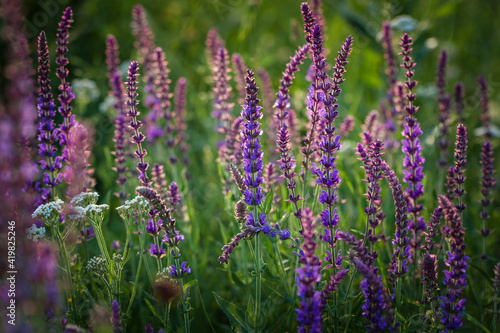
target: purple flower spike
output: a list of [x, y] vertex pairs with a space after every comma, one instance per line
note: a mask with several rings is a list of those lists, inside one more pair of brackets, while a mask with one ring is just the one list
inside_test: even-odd
[[443, 230], [444, 236], [448, 239], [450, 246], [445, 263], [449, 270], [444, 272], [445, 276], [442, 283], [447, 286], [447, 290], [446, 295], [439, 298], [440, 302], [440, 308], [442, 315], [441, 322], [447, 329], [456, 330], [462, 326], [461, 314], [465, 309], [464, 304], [466, 300], [460, 298], [466, 287], [466, 271], [468, 267], [467, 260], [470, 258], [465, 255], [465, 232], [462, 224], [462, 220], [455, 207], [447, 197], [440, 195], [439, 202], [443, 208], [446, 224]]
[[240, 95], [238, 101], [240, 105], [244, 103], [246, 92], [245, 88], [246, 84], [245, 80], [247, 67], [243, 59], [240, 54], [234, 53], [232, 57], [231, 57], [233, 68], [235, 75], [235, 80], [237, 84], [237, 88]]
[[389, 271], [393, 280], [404, 275], [408, 272], [408, 257], [410, 250], [410, 241], [408, 235], [408, 226], [407, 211], [408, 211], [406, 199], [401, 185], [394, 171], [390, 169], [386, 164], [384, 168], [385, 172], [385, 177], [388, 182], [391, 189], [395, 207], [395, 222], [396, 228], [394, 238], [392, 242], [394, 247], [393, 257], [392, 258]]
[[148, 233], [152, 236], [157, 236], [159, 233], [161, 229], [161, 221], [160, 219], [157, 223], [155, 220], [149, 219], [148, 218], [148, 223], [147, 223], [145, 228]]
[[490, 198], [491, 190], [495, 187], [496, 183], [494, 175], [495, 170], [494, 165], [494, 151], [492, 145], [490, 141], [486, 141], [482, 147], [481, 158], [480, 165], [481, 163], [482, 179], [480, 182], [482, 198], [480, 202], [482, 209], [480, 213], [480, 217], [483, 223], [480, 232], [483, 238], [483, 253], [481, 258], [485, 260], [487, 259], [486, 250], [486, 239], [492, 231], [486, 228], [486, 220], [490, 217], [488, 213], [488, 207], [494, 201]]
[[423, 258], [421, 266], [422, 274], [422, 283], [425, 287], [424, 288], [424, 298], [422, 301], [425, 303], [429, 303], [436, 300], [436, 296], [433, 295], [435, 291], [439, 290], [437, 282], [437, 275], [438, 261], [436, 255], [430, 254], [425, 251]]
[[464, 109], [464, 88], [463, 83], [459, 82], [455, 84], [454, 95], [454, 102], [457, 119], [458, 123], [463, 123], [465, 122]]
[[162, 244], [161, 242], [159, 248], [158, 246], [154, 244], [150, 244], [150, 249], [147, 251], [151, 254], [150, 255], [159, 259], [165, 256], [165, 249], [163, 249]]
[[161, 48], [156, 48], [153, 54], [155, 67], [155, 79], [153, 88], [156, 99], [159, 103], [151, 111], [149, 118], [150, 123], [148, 129], [148, 136], [152, 136], [149, 141], [153, 142], [163, 134], [161, 127], [157, 123], [160, 116], [165, 119], [166, 125], [164, 131], [167, 137], [165, 142], [170, 151], [169, 161], [174, 164], [177, 160], [172, 151], [177, 142], [173, 136], [173, 113], [171, 109], [171, 101], [172, 95], [170, 91], [170, 84], [168, 64], [165, 58], [165, 55]]
[[166, 198], [167, 205], [171, 207], [172, 211], [174, 211], [177, 209], [181, 202], [180, 194], [178, 188], [177, 184], [175, 182], [171, 182], [169, 189], [167, 193], [167, 200]]
[[276, 101], [274, 105], [277, 110], [275, 117], [278, 127], [275, 129], [278, 131], [277, 150], [280, 154], [280, 167], [287, 186], [289, 197], [289, 201], [293, 203], [295, 208], [295, 216], [300, 219], [301, 213], [297, 203], [301, 197], [295, 192], [296, 182], [294, 179], [295, 175], [295, 170], [296, 164], [293, 156], [288, 152], [291, 150], [290, 143], [290, 136], [286, 121], [289, 116], [289, 89], [293, 82], [294, 77], [294, 73], [298, 71], [309, 50], [309, 44], [299, 48], [286, 66], [286, 69], [280, 82], [280, 86]]
[[315, 249], [317, 248], [316, 237], [314, 230], [314, 221], [311, 210], [306, 207], [302, 221], [302, 235], [304, 239], [300, 253], [299, 258], [300, 267], [296, 269], [297, 274], [298, 294], [300, 300], [300, 304], [297, 310], [297, 320], [299, 324], [298, 332], [304, 333], [309, 332], [322, 332], [322, 323], [321, 310], [322, 306], [321, 297], [321, 292], [315, 290], [315, 285], [321, 281], [321, 276], [320, 272], [321, 266], [321, 262], [315, 254]]
[[365, 181], [368, 183], [368, 193], [365, 195], [368, 201], [368, 207], [365, 208], [365, 213], [367, 216], [369, 229], [368, 230], [368, 234], [364, 236], [370, 241], [372, 252], [375, 242], [379, 239], [376, 235], [376, 227], [382, 223], [383, 219], [383, 213], [380, 212], [382, 202], [380, 194], [381, 190], [379, 182], [383, 177], [386, 165], [382, 161], [384, 146], [381, 140], [376, 140], [378, 141], [372, 142], [367, 153], [363, 146], [359, 142], [356, 149], [357, 153], [356, 154], [360, 156], [359, 160], [363, 161], [366, 177]]
[[44, 173], [44, 186], [39, 188], [41, 203], [47, 203], [50, 199], [55, 197], [54, 190], [62, 181], [61, 174], [58, 174], [62, 166], [62, 161], [60, 156], [56, 157], [57, 149], [54, 145], [58, 140], [58, 129], [55, 128], [54, 120], [55, 114], [53, 97], [51, 93], [50, 81], [49, 77], [50, 69], [49, 52], [45, 32], [42, 31], [38, 39], [38, 60], [39, 64], [38, 71], [38, 80], [39, 90], [38, 109], [39, 123], [38, 127], [39, 133], [38, 137], [39, 147], [39, 153], [44, 159], [39, 161], [40, 168]]
[[126, 120], [126, 115], [124, 87], [121, 78], [121, 73], [119, 69], [119, 54], [117, 41], [113, 35], [108, 35], [106, 42], [106, 61], [108, 69], [108, 73], [110, 88], [111, 88], [110, 95], [114, 97], [116, 101], [114, 105], [114, 108], [118, 115], [114, 121], [115, 127], [115, 132], [113, 141], [115, 142], [115, 151], [113, 152], [115, 164], [114, 168], [112, 169], [118, 173], [117, 183], [121, 188], [119, 192], [114, 194], [122, 200], [125, 200], [129, 195], [125, 190], [125, 185], [127, 178], [125, 174], [128, 170], [126, 163], [126, 159], [127, 155], [125, 135], [127, 131]]
[[244, 119], [242, 132], [241, 130], [243, 153], [243, 159], [245, 175], [245, 184], [248, 189], [245, 193], [245, 200], [249, 206], [254, 205], [259, 205], [263, 198], [263, 195], [261, 191], [263, 180], [262, 174], [263, 170], [262, 154], [261, 146], [259, 138], [262, 134], [259, 121], [262, 117], [261, 108], [258, 104], [260, 100], [256, 97], [258, 89], [255, 83], [253, 71], [248, 70], [246, 79], [247, 85], [246, 89], [247, 93], [246, 98], [246, 102], [241, 113], [241, 118]]
[[467, 163], [467, 134], [465, 126], [463, 124], [459, 124], [457, 128], [455, 156], [455, 163], [454, 167], [450, 167], [447, 178], [448, 196], [449, 200], [458, 199], [458, 203], [455, 205], [460, 215], [465, 209], [465, 204], [463, 201], [463, 197], [466, 192], [463, 188], [463, 185], [465, 181], [465, 167]]
[[135, 152], [136, 156], [140, 159], [137, 165], [137, 169], [139, 172], [139, 179], [141, 184], [147, 187], [152, 184], [147, 175], [147, 170], [150, 163], [144, 162], [144, 158], [148, 152], [142, 147], [142, 143], [146, 137], [139, 131], [142, 125], [141, 121], [136, 118], [140, 114], [137, 108], [138, 103], [137, 96], [138, 96], [137, 89], [138, 64], [138, 63], [134, 61], [129, 65], [128, 76], [128, 82], [126, 83], [127, 97], [126, 103], [129, 108], [127, 115], [130, 119], [130, 127], [134, 130], [134, 134], [132, 137], [132, 142], [136, 144], [137, 148]]
[[[354, 263], [357, 269], [364, 277], [364, 279], [361, 283], [360, 287], [363, 293], [365, 301], [362, 307], [362, 315], [370, 322], [365, 328], [370, 332], [380, 332], [393, 326], [393, 315], [390, 300], [382, 282], [382, 277], [377, 274], [378, 269], [370, 267], [358, 259], [354, 259]], [[383, 317], [383, 313], [387, 315], [387, 317]]]
[[112, 317], [111, 319], [113, 327], [113, 333], [120, 333], [123, 331], [122, 326], [122, 321], [120, 313], [120, 308], [119, 303], [115, 300], [113, 300], [112, 305]]
[[448, 149], [450, 143], [447, 136], [448, 134], [450, 106], [450, 98], [446, 91], [446, 80], [445, 82], [447, 59], [447, 55], [446, 51], [442, 51], [438, 64], [436, 75], [437, 98], [438, 106], [438, 117], [440, 136], [439, 135], [438, 145], [440, 149], [440, 158], [437, 165], [442, 168], [447, 165]]
[[68, 49], [69, 28], [71, 27], [73, 13], [70, 6], [63, 13], [61, 22], [59, 24], [57, 35], [58, 40], [56, 42], [58, 46], [55, 52], [59, 55], [56, 59], [56, 64], [59, 66], [56, 71], [57, 76], [61, 82], [59, 89], [61, 93], [58, 97], [61, 106], [58, 109], [63, 118], [63, 123], [60, 127], [62, 133], [61, 134], [60, 142], [61, 146], [66, 146], [70, 130], [75, 124], [74, 118], [71, 114], [72, 109], [70, 105], [75, 96], [71, 91], [71, 88], [67, 79], [69, 71], [66, 67], [69, 62], [66, 56]]
[[416, 64], [411, 58], [412, 46], [412, 38], [405, 34], [401, 39], [400, 47], [402, 47], [403, 65], [400, 66], [407, 70], [405, 74], [407, 79], [405, 86], [407, 90], [406, 99], [408, 103], [405, 107], [406, 114], [404, 128], [402, 134], [404, 138], [402, 141], [402, 151], [405, 155], [404, 164], [404, 180], [408, 185], [406, 192], [408, 200], [408, 211], [411, 215], [410, 226], [413, 232], [413, 239], [412, 243], [413, 253], [413, 258], [416, 265], [418, 258], [417, 253], [420, 246], [422, 232], [426, 227], [423, 217], [419, 216], [424, 207], [418, 203], [418, 199], [422, 197], [424, 192], [422, 181], [424, 177], [422, 166], [425, 160], [421, 155], [421, 146], [419, 138], [422, 134], [419, 124], [414, 116], [418, 109], [414, 104], [415, 96], [413, 90], [418, 82], [413, 80], [414, 72], [412, 69]]
[[486, 80], [484, 76], [479, 76], [478, 80], [480, 92], [480, 106], [482, 111], [482, 115], [480, 117], [483, 127], [485, 131], [485, 135], [487, 139], [490, 139], [492, 135], [490, 128], [491, 115], [489, 111], [489, 100], [488, 85]]

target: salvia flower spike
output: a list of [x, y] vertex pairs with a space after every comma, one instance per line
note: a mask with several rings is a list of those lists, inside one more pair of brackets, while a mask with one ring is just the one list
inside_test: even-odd
[[404, 128], [402, 134], [404, 138], [402, 141], [402, 151], [405, 155], [404, 166], [405, 167], [403, 180], [408, 184], [406, 195], [408, 199], [408, 210], [410, 214], [410, 227], [413, 233], [412, 248], [413, 246], [413, 259], [416, 265], [418, 259], [418, 250], [420, 246], [422, 232], [426, 227], [423, 216], [419, 216], [424, 207], [417, 201], [423, 196], [424, 192], [422, 181], [424, 177], [422, 165], [425, 161], [421, 154], [422, 149], [419, 137], [423, 134], [420, 125], [415, 117], [418, 107], [413, 104], [416, 97], [413, 91], [417, 84], [417, 81], [413, 80], [414, 73], [413, 68], [416, 64], [411, 58], [412, 46], [412, 38], [405, 34], [401, 39], [400, 47], [402, 47], [403, 65], [401, 65], [406, 71], [405, 75], [407, 79], [405, 86], [407, 90], [406, 98], [407, 104], [405, 107], [406, 114]]
[[297, 320], [299, 324], [298, 332], [322, 332], [322, 322], [321, 311], [322, 305], [321, 296], [321, 292], [315, 290], [315, 285], [321, 281], [321, 276], [320, 271], [321, 267], [321, 263], [319, 259], [315, 254], [315, 250], [317, 247], [316, 238], [316, 234], [314, 230], [314, 218], [309, 208], [305, 208], [302, 219], [303, 229], [302, 235], [305, 241], [302, 243], [299, 258], [300, 267], [296, 269], [297, 273], [298, 295], [300, 299], [300, 304], [297, 310]]
[[60, 156], [56, 156], [57, 151], [56, 144], [58, 137], [58, 129], [55, 128], [54, 120], [55, 114], [53, 97], [51, 93], [50, 81], [49, 77], [50, 71], [49, 52], [45, 32], [42, 31], [38, 39], [38, 60], [39, 64], [38, 71], [39, 99], [38, 97], [39, 131], [38, 139], [39, 143], [39, 153], [44, 159], [39, 161], [40, 168], [44, 171], [43, 180], [44, 187], [40, 187], [40, 193], [41, 203], [47, 203], [50, 199], [55, 197], [54, 189], [62, 182], [62, 175], [58, 174], [62, 166], [62, 161]]
[[132, 142], [136, 144], [137, 148], [135, 152], [136, 156], [140, 159], [137, 165], [137, 169], [139, 172], [139, 180], [142, 185], [147, 187], [152, 184], [147, 175], [147, 170], [149, 166], [149, 163], [145, 162], [143, 158], [147, 155], [147, 151], [142, 147], [142, 143], [145, 139], [145, 136], [139, 131], [142, 125], [141, 121], [137, 119], [139, 112], [137, 109], [138, 102], [137, 97], [138, 96], [137, 89], [137, 80], [139, 67], [137, 62], [133, 61], [130, 65], [128, 71], [128, 81], [126, 82], [127, 98], [126, 104], [128, 105], [129, 109], [127, 116], [131, 119], [129, 125], [134, 130], [134, 134], [132, 137]]
[[62, 131], [60, 141], [61, 146], [67, 146], [67, 138], [72, 127], [75, 126], [74, 115], [71, 114], [72, 107], [70, 106], [72, 101], [75, 97], [68, 81], [67, 80], [69, 73], [67, 66], [69, 62], [66, 56], [68, 49], [67, 45], [69, 44], [68, 37], [69, 39], [69, 29], [73, 21], [72, 17], [73, 15], [71, 7], [68, 7], [64, 12], [58, 29], [57, 38], [58, 36], [56, 53], [58, 54], [58, 58], [56, 58], [56, 64], [59, 66], [56, 71], [57, 76], [61, 82], [59, 86], [60, 94], [58, 97], [60, 103], [59, 112], [63, 117], [63, 123], [60, 127]]

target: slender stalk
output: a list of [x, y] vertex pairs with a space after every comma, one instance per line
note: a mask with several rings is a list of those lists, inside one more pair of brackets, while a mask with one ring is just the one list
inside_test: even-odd
[[255, 331], [256, 333], [260, 332], [259, 318], [260, 314], [261, 302], [261, 288], [262, 280], [261, 269], [260, 252], [259, 233], [255, 237], [255, 251], [256, 275], [257, 273], [256, 280], [256, 289], [255, 312]]

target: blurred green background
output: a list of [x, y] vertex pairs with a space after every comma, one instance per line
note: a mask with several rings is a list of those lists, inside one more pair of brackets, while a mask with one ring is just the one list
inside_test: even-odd
[[[205, 40], [208, 29], [217, 28], [230, 54], [238, 51], [251, 69], [265, 68], [270, 74], [275, 91], [288, 59], [299, 45], [304, 44], [299, 1], [246, 1], [240, 0], [168, 1], [142, 1], [155, 36], [156, 45], [162, 47], [166, 54], [173, 82], [182, 76], [188, 79], [188, 128], [191, 164], [190, 173], [195, 176], [189, 186], [196, 218], [200, 220], [191, 223], [199, 229], [187, 256], [193, 258], [192, 265], [201, 294], [193, 293], [193, 304], [197, 310], [194, 329], [206, 326], [201, 310], [199, 294], [204, 300], [208, 315], [218, 328], [227, 328], [229, 323], [215, 303], [211, 292], [216, 291], [228, 298], [237, 297], [221, 281], [226, 275], [217, 261], [219, 250], [227, 239], [221, 238], [220, 225], [229, 225], [232, 217], [225, 212], [221, 186], [215, 161], [217, 137], [214, 133], [215, 123], [211, 116], [211, 84], [210, 71], [206, 63]], [[414, 39], [416, 78], [419, 82], [416, 102], [421, 108], [417, 115], [425, 132], [423, 140], [427, 182], [432, 184], [436, 153], [434, 141], [437, 119], [434, 84], [436, 67], [440, 51], [446, 49], [449, 55], [447, 78], [449, 93], [457, 81], [463, 81], [466, 91], [466, 112], [470, 146], [470, 169], [478, 170], [480, 140], [471, 133], [480, 126], [477, 76], [483, 74], [489, 83], [493, 123], [498, 124], [500, 116], [498, 99], [500, 88], [500, 22], [497, 18], [500, 8], [500, 1], [375, 1], [351, 0], [347, 1], [324, 1], [323, 11], [326, 21], [326, 47], [329, 51], [328, 62], [332, 63], [337, 50], [348, 35], [354, 35], [354, 44], [340, 101], [342, 120], [348, 113], [356, 118], [356, 133], [368, 112], [376, 108], [386, 92], [385, 67], [379, 33], [383, 22], [387, 20], [395, 24], [394, 35], [399, 37], [406, 28]], [[85, 119], [95, 127], [95, 141], [92, 163], [96, 170], [97, 190], [104, 196], [116, 191], [110, 153], [113, 148], [113, 113], [102, 105], [108, 92], [104, 49], [106, 34], [114, 34], [119, 42], [121, 61], [136, 60], [138, 56], [133, 47], [134, 41], [130, 29], [132, 7], [138, 2], [128, 0], [86, 1], [25, 0], [28, 24], [27, 29], [33, 49], [36, 45], [36, 36], [42, 29], [47, 32], [51, 53], [55, 50], [55, 33], [62, 10], [69, 5], [73, 7], [74, 22], [69, 45], [70, 79], [92, 79], [98, 92], [84, 101], [77, 102], [74, 111], [78, 119]], [[292, 89], [293, 102], [299, 114], [304, 111], [304, 100], [308, 83], [304, 78], [307, 62]], [[472, 193], [466, 200], [472, 203], [479, 199], [476, 192], [479, 174], [469, 174], [467, 183]], [[480, 227], [471, 218], [479, 212], [476, 204], [466, 217], [466, 227], [470, 230]], [[472, 237], [467, 241], [472, 252], [478, 253], [479, 236], [471, 230]], [[491, 253], [499, 253], [498, 232], [490, 239]], [[497, 207], [492, 220], [498, 221], [500, 213]], [[118, 235], [121, 227], [110, 226]], [[349, 140], [359, 141], [355, 133]], [[450, 139], [455, 130], [450, 128]], [[431, 200], [429, 209], [435, 205]]]

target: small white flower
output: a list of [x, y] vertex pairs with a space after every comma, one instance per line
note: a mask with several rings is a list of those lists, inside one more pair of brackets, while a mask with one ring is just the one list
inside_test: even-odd
[[71, 199], [70, 204], [74, 206], [86, 207], [87, 206], [91, 204], [95, 204], [99, 198], [99, 194], [95, 192], [82, 192]]
[[86, 209], [82, 207], [78, 206], [71, 206], [68, 215], [69, 219], [73, 220], [77, 220], [82, 219], [85, 217], [86, 213]]
[[57, 222], [61, 216], [63, 210], [64, 204], [63, 200], [58, 199], [45, 204], [41, 205], [33, 212], [32, 217], [47, 223]]
[[41, 239], [45, 237], [46, 230], [43, 226], [39, 228], [34, 224], [30, 227], [31, 228], [26, 229], [27, 234], [27, 238], [33, 240], [33, 242], [37, 243], [39, 239]]

